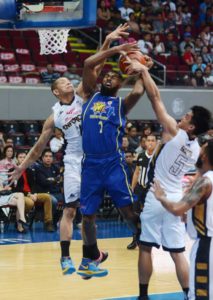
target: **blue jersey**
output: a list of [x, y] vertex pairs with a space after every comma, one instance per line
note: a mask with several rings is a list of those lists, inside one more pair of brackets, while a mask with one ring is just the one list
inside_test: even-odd
[[122, 142], [122, 138], [124, 134], [124, 130], [126, 119], [124, 109], [124, 105], [123, 100], [119, 97], [115, 97], [103, 96], [99, 91], [90, 99], [83, 105], [82, 136], [83, 150], [85, 154], [100, 155], [108, 154], [118, 152], [121, 146]]

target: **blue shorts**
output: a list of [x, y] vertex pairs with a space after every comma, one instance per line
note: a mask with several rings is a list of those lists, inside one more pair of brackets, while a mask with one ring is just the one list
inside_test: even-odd
[[99, 207], [102, 201], [104, 196], [104, 192], [108, 193], [116, 207], [122, 207], [130, 205], [135, 199], [135, 197], [131, 190], [130, 186], [129, 177], [129, 173], [127, 165], [124, 158], [119, 154], [117, 154], [110, 157], [104, 158], [88, 157], [84, 159], [82, 167], [82, 175], [81, 188], [80, 203], [81, 211], [83, 215], [90, 215], [95, 214]]

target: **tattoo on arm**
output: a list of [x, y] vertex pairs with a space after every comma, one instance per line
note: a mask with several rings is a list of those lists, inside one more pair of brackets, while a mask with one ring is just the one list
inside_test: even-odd
[[189, 207], [190, 208], [196, 205], [199, 201], [203, 201], [207, 199], [211, 193], [212, 187], [210, 179], [207, 177], [201, 177], [196, 180], [191, 189], [183, 198], [182, 201], [187, 203]]

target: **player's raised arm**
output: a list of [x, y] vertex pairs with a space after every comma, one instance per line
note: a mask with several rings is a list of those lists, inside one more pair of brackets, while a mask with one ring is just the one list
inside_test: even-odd
[[132, 42], [134, 43], [128, 43], [113, 47], [109, 49], [100, 51], [86, 59], [84, 63], [83, 76], [83, 87], [85, 94], [89, 94], [93, 93], [96, 86], [96, 83], [98, 76], [97, 77], [96, 66], [97, 66], [103, 63], [107, 58], [119, 53], [131, 51], [138, 50], [138, 47], [136, 42]]
[[153, 190], [156, 197], [167, 210], [177, 216], [181, 216], [191, 208], [195, 206], [198, 202], [203, 201], [204, 201], [208, 198], [211, 193], [212, 189], [211, 180], [207, 177], [199, 177], [194, 183], [190, 191], [186, 193], [182, 199], [182, 200], [176, 203], [173, 202], [168, 200], [159, 182], [157, 180], [153, 185]]
[[47, 144], [47, 143], [54, 132], [54, 120], [53, 115], [50, 115], [44, 124], [41, 135], [36, 143], [29, 152], [24, 160], [21, 165], [15, 167], [15, 170], [8, 175], [10, 175], [9, 180], [12, 182], [19, 179], [24, 170], [34, 163], [41, 155]]
[[[104, 41], [104, 42], [99, 50], [100, 51], [104, 51], [108, 49], [113, 41], [115, 41], [121, 38], [126, 38], [129, 36], [129, 32], [126, 31], [129, 29], [129, 25], [127, 23], [119, 25], [114, 31], [113, 31], [107, 35]], [[96, 74], [97, 79], [103, 68], [105, 61], [104, 59], [100, 64], [96, 66], [94, 71]], [[86, 96], [84, 92], [82, 81], [77, 88], [76, 92], [79, 95], [83, 98]]]
[[177, 134], [178, 129], [176, 120], [169, 115], [161, 99], [160, 93], [159, 90], [154, 81], [150, 75], [148, 69], [144, 66], [142, 64], [142, 70], [141, 75], [143, 79], [144, 85], [147, 95], [151, 102], [154, 111], [159, 122], [164, 128], [167, 132], [173, 136]]

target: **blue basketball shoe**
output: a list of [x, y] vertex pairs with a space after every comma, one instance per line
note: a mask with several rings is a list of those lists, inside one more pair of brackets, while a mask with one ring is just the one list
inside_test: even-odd
[[74, 266], [70, 257], [62, 257], [60, 263], [61, 261], [61, 266], [63, 275], [70, 275], [76, 271], [75, 267]]
[[78, 269], [77, 274], [83, 277], [83, 279], [89, 279], [93, 277], [103, 277], [107, 275], [108, 274], [108, 270], [106, 269], [100, 269], [98, 266], [100, 263], [107, 259], [108, 255], [108, 253], [104, 255], [104, 259], [98, 260], [92, 260], [88, 258], [83, 258], [81, 264]]

